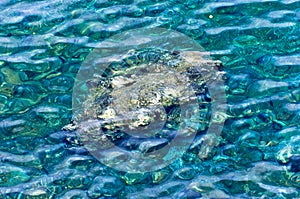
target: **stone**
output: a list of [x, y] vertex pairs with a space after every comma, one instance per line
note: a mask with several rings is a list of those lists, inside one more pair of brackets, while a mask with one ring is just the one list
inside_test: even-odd
[[0, 186], [4, 186], [9, 187], [7, 186], [12, 186], [27, 182], [31, 179], [31, 173], [30, 171], [23, 168], [7, 164], [0, 164]]
[[[182, 139], [178, 139], [180, 145], [187, 145], [185, 137], [193, 135], [197, 130], [199, 123], [206, 124], [208, 119], [207, 113], [200, 113], [205, 116], [199, 120], [199, 118], [194, 117], [183, 119], [181, 117], [192, 113], [197, 115], [198, 102], [196, 95], [203, 95], [207, 94], [206, 84], [210, 82], [222, 81], [225, 73], [221, 71], [222, 65], [221, 61], [214, 61], [206, 58], [204, 53], [196, 51], [180, 51], [170, 52], [161, 50], [153, 51], [155, 50], [137, 51], [133, 50], [128, 56], [121, 61], [125, 66], [118, 62], [114, 62], [105, 69], [102, 74], [95, 74], [93, 79], [89, 80], [89, 92], [82, 104], [82, 110], [75, 114], [73, 123], [89, 146], [98, 146], [105, 150], [119, 143], [121, 147], [132, 150], [138, 149], [142, 153], [146, 153], [157, 150], [167, 144], [172, 137], [171, 133], [180, 127], [178, 126], [185, 126], [183, 133], [181, 131]], [[214, 146], [218, 144], [217, 135], [204, 136], [203, 143], [208, 143], [209, 147], [202, 146], [201, 155], [198, 156], [204, 159]], [[134, 140], [133, 144], [124, 140], [130, 136], [138, 138], [156, 138], [139, 144]], [[222, 120], [213, 117], [213, 123], [222, 123], [226, 118], [226, 114]], [[186, 105], [184, 112], [180, 113], [179, 109], [182, 104]], [[212, 99], [208, 98], [201, 102], [204, 106]], [[95, 121], [96, 126], [91, 125], [87, 125], [87, 121]], [[124, 156], [119, 153], [111, 156]], [[170, 135], [165, 135], [165, 132], [170, 132]], [[202, 111], [209, 111], [207, 108]], [[193, 103], [197, 104], [193, 108]], [[88, 150], [98, 150], [96, 148]], [[114, 151], [112, 148], [109, 153]]]
[[94, 198], [98, 198], [101, 196], [105, 196], [110, 197], [117, 196], [123, 188], [124, 186], [118, 178], [110, 176], [99, 176], [95, 178], [92, 185], [89, 189], [88, 192], [88, 196], [94, 199]]
[[170, 171], [164, 170], [158, 170], [160, 171], [155, 171], [151, 172], [151, 175], [152, 183], [157, 184], [159, 184], [165, 181], [169, 178], [170, 174]]
[[168, 140], [166, 139], [150, 139], [147, 141], [142, 142], [139, 146], [139, 150], [143, 153], [147, 153], [155, 150], [160, 148], [161, 147], [166, 146], [164, 145], [168, 144]]
[[58, 197], [58, 199], [88, 199], [88, 197], [86, 191], [81, 190], [77, 189], [73, 189], [75, 190], [71, 190], [62, 195], [63, 196]]
[[146, 179], [148, 175], [145, 173], [126, 173], [126, 174], [122, 176], [122, 178], [128, 186], [129, 185], [138, 184], [143, 182], [143, 181], [147, 183], [147, 180]]
[[195, 170], [191, 167], [185, 167], [183, 168], [182, 168], [176, 171], [174, 175], [178, 178], [184, 180], [190, 180], [194, 178], [195, 174]]

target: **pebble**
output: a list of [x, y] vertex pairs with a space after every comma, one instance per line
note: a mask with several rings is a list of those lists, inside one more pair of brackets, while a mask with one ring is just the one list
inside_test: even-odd
[[110, 176], [99, 176], [95, 178], [92, 185], [91, 186], [88, 191], [88, 196], [92, 198], [98, 198], [102, 196], [110, 197], [114, 197], [118, 196], [120, 192], [123, 188], [124, 186], [118, 178]]
[[127, 173], [121, 177], [125, 182], [128, 185], [132, 185], [137, 184], [146, 183], [148, 182], [147, 177], [149, 176], [145, 173]]
[[1, 187], [8, 187], [24, 183], [30, 181], [32, 173], [30, 170], [15, 166], [9, 164], [5, 164], [1, 163], [0, 166], [0, 183]]
[[26, 190], [20, 194], [18, 198], [23, 199], [23, 198], [25, 199], [30, 198], [34, 199], [49, 198], [53, 198], [49, 192], [48, 191], [48, 190], [40, 188], [35, 188], [37, 189], [32, 189]]
[[25, 128], [26, 120], [20, 119], [7, 118], [8, 119], [2, 119], [4, 120], [0, 121], [0, 133], [1, 133], [5, 135], [9, 135], [20, 132], [21, 131]]
[[165, 181], [170, 177], [170, 171], [166, 170], [162, 170], [158, 171], [155, 171], [151, 172], [151, 179], [153, 184], [160, 184]]
[[89, 170], [92, 166], [94, 162], [94, 161], [91, 156], [73, 155], [71, 156], [69, 156], [65, 159], [61, 163], [56, 166], [56, 170], [62, 169], [63, 168], [74, 169], [78, 170], [85, 171]]
[[174, 174], [177, 178], [184, 180], [189, 180], [193, 179], [196, 173], [195, 174], [195, 170], [191, 167], [186, 167], [182, 168], [176, 171]]
[[296, 154], [297, 155], [292, 155], [289, 159], [288, 165], [290, 166], [290, 171], [295, 172], [299, 172], [300, 170], [300, 155]]
[[150, 139], [147, 141], [142, 142], [139, 146], [139, 150], [143, 153], [148, 153], [159, 149], [159, 147], [161, 147], [165, 146], [168, 142], [168, 140], [166, 139]]
[[82, 172], [75, 170], [74, 169], [74, 173], [72, 175], [68, 176], [64, 176], [57, 180], [53, 181], [53, 183], [55, 186], [59, 186], [63, 189], [87, 189], [91, 184], [92, 183], [90, 178], [83, 172]]
[[156, 16], [165, 10], [167, 6], [167, 3], [160, 3], [156, 4], [149, 6], [146, 7], [145, 14], [148, 16], [152, 16], [150, 17]]
[[67, 155], [65, 149], [65, 144], [61, 143], [60, 144], [52, 145], [46, 145], [40, 146], [40, 148], [35, 151], [37, 152], [35, 152], [43, 164], [45, 169], [49, 170], [53, 170], [54, 168], [52, 167], [58, 163], [56, 162], [62, 161], [65, 157]]
[[259, 44], [259, 43], [258, 39], [254, 36], [250, 35], [244, 35], [240, 36], [234, 39], [234, 45], [241, 47], [248, 46], [255, 46]]
[[63, 195], [57, 198], [60, 199], [89, 199], [89, 197], [87, 195], [86, 191], [85, 191], [78, 189], [75, 189], [71, 190], [67, 192]]
[[172, 182], [167, 182], [167, 183], [160, 186], [159, 188], [156, 188], [152, 191], [156, 191], [159, 197], [163, 197], [170, 196], [175, 193], [178, 192], [179, 192], [183, 189], [185, 185], [184, 184], [179, 182], [174, 181]]
[[230, 76], [228, 82], [228, 87], [231, 89], [227, 90], [234, 95], [238, 95], [245, 94], [249, 85], [251, 82], [250, 76], [248, 74], [245, 74], [241, 75], [234, 75]]

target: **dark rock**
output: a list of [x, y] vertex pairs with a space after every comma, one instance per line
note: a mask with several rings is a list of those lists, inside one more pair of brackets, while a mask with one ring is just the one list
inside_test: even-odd
[[290, 159], [288, 163], [289, 167], [290, 165], [290, 170], [293, 172], [299, 172], [300, 170], [300, 155], [293, 155]]

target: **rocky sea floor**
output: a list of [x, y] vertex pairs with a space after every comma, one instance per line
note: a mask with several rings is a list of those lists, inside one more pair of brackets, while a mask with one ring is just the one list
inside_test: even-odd
[[[0, 6], [0, 199], [93, 198], [266, 198], [300, 198], [300, 66], [300, 0], [235, 0], [231, 1], [175, 0], [168, 1], [150, 0], [98, 0], [78, 1], [74, 0], [30, 1], [1, 0]], [[84, 60], [98, 44], [111, 36], [133, 29], [144, 27], [158, 27], [170, 29], [184, 34], [193, 39], [211, 54], [212, 59], [222, 61], [225, 73], [226, 109], [223, 129], [217, 144], [205, 160], [198, 157], [201, 144], [190, 147], [182, 157], [166, 167], [156, 171], [141, 173], [128, 173], [116, 170], [100, 163], [84, 146], [74, 131], [61, 130], [72, 121], [72, 93], [76, 75]], [[200, 142], [203, 132], [195, 137], [195, 142]]]

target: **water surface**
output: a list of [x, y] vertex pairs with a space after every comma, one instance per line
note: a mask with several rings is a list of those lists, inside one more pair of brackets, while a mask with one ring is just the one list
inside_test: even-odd
[[[257, 1], [253, 0], [215, 1], [194, 0], [182, 1], [127, 0], [61, 1], [17, 1], [1, 0], [0, 5], [0, 160], [0, 198], [159, 198], [299, 198], [299, 189], [300, 151], [299, 147], [300, 75], [300, 0], [271, 0]], [[159, 171], [140, 174], [127, 174], [107, 167], [99, 163], [79, 142], [72, 132], [60, 130], [72, 120], [72, 91], [77, 72], [87, 56], [99, 43], [112, 36], [125, 31], [142, 27], [160, 27], [178, 31], [194, 39], [207, 51], [211, 53], [211, 57], [222, 61], [227, 75], [225, 83], [227, 98], [227, 118], [220, 139], [220, 145], [216, 147], [209, 158], [201, 161], [197, 155], [199, 148], [192, 149], [178, 161]]]

